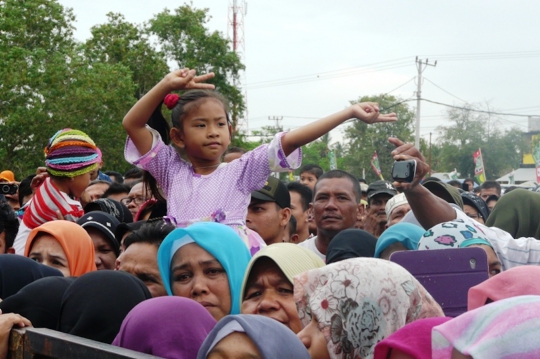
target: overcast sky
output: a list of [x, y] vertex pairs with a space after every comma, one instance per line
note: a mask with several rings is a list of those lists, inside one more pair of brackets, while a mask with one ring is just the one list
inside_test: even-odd
[[[425, 69], [422, 93], [425, 99], [459, 106], [465, 103], [489, 103], [492, 110], [524, 114], [540, 114], [540, 39], [539, 2], [521, 0], [509, 1], [497, 0], [483, 1], [461, 0], [443, 1], [397, 0], [387, 1], [335, 0], [257, 1], [253, 0], [248, 3], [244, 25], [246, 74], [243, 83], [247, 89], [249, 127], [254, 130], [270, 124], [268, 116], [283, 116], [284, 128], [293, 128], [342, 109], [352, 100], [364, 95], [387, 93], [416, 76], [415, 56], [439, 61], [437, 66]], [[160, 0], [58, 0], [62, 5], [72, 7], [77, 18], [75, 37], [82, 42], [90, 37], [90, 27], [106, 22], [106, 12], [120, 12], [131, 22], [142, 23], [167, 7], [172, 9], [185, 3]], [[198, 0], [193, 2], [194, 7], [208, 8], [212, 18], [208, 26], [227, 35], [229, 0]], [[437, 126], [444, 124], [445, 107], [422, 102], [421, 135], [427, 139]], [[527, 118], [507, 117], [499, 124], [504, 127], [515, 126], [527, 131]], [[392, 93], [407, 98], [415, 96], [416, 84], [413, 80]], [[269, 86], [261, 82], [286, 80], [287, 85]], [[415, 101], [410, 103], [411, 108], [417, 107]]]

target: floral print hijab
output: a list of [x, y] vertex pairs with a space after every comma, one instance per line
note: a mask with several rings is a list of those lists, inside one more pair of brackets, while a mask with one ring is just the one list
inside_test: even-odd
[[294, 294], [300, 318], [305, 327], [311, 320], [311, 315], [315, 316], [326, 339], [329, 353], [332, 359], [342, 359], [356, 358], [369, 359], [373, 358], [375, 345], [408, 323], [421, 318], [444, 316], [442, 309], [420, 283], [404, 268], [392, 262], [380, 259], [368, 258], [356, 258], [346, 260], [306, 272], [294, 278]]

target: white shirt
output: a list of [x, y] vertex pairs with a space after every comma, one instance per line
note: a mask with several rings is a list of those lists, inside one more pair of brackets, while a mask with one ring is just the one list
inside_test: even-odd
[[317, 248], [315, 242], [317, 238], [316, 235], [315, 237], [309, 238], [302, 242], [298, 244], [300, 246], [309, 250], [313, 252], [318, 256], [325, 262], [326, 262], [326, 255], [322, 254]]

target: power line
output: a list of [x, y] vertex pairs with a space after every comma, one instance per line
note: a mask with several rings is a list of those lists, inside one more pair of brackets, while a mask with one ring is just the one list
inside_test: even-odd
[[385, 93], [383, 94], [386, 95], [387, 95], [395, 91], [409, 83], [415, 79], [417, 77], [412, 77], [412, 78], [401, 85], [397, 87], [392, 90]]
[[362, 65], [342, 69], [326, 71], [316, 73], [308, 74], [279, 79], [262, 81], [246, 84], [246, 86], [252, 86], [266, 84], [275, 82], [279, 82], [289, 80], [300, 79], [305, 77], [318, 76], [337, 72], [350, 71], [356, 69], [363, 68], [371, 66], [378, 66], [382, 64], [386, 64], [391, 62], [402, 61], [409, 57], [404, 57], [395, 59], [383, 61]]
[[421, 100], [435, 104], [453, 108], [467, 110], [472, 112], [476, 112], [489, 114], [494, 115], [512, 116], [519, 117], [532, 117], [530, 116], [536, 117], [540, 117], [540, 115], [530, 115], [522, 114], [506, 113], [490, 111], [480, 110], [476, 110], [476, 109], [457, 106], [443, 103], [422, 98]]
[[449, 95], [463, 102], [468, 103], [468, 101], [462, 99], [452, 94], [436, 84], [427, 78], [425, 77], [423, 78], [432, 84], [436, 87], [438, 88]]

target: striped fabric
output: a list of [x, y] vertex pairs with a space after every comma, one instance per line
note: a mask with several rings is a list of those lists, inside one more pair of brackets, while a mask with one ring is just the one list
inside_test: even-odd
[[85, 214], [81, 205], [70, 204], [66, 195], [56, 188], [49, 178], [46, 178], [43, 184], [39, 187], [34, 196], [28, 204], [23, 217], [24, 224], [29, 228], [32, 229], [37, 227], [44, 223], [57, 219], [57, 210], [63, 215], [65, 220], [72, 221], [74, 222]]
[[443, 324], [435, 327], [432, 332], [432, 359], [451, 359], [454, 349], [465, 355], [469, 355], [473, 358], [522, 359], [533, 359], [540, 358], [540, 342], [538, 338], [538, 329], [540, 325], [540, 296], [519, 296], [498, 301], [465, 313]]

